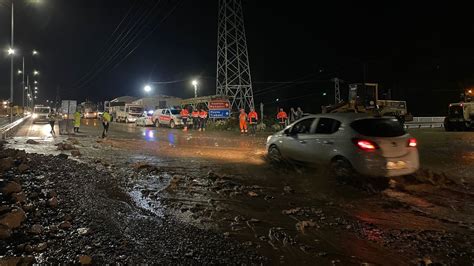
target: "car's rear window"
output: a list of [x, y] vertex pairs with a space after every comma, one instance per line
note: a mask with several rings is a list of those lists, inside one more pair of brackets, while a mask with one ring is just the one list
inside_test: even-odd
[[371, 137], [396, 137], [404, 135], [406, 133], [403, 127], [397, 119], [385, 118], [376, 119], [370, 118], [372, 119], [363, 119], [357, 120], [351, 123], [351, 127], [360, 134]]

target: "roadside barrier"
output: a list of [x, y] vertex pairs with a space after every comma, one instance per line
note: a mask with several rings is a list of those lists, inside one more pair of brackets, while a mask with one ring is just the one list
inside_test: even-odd
[[445, 117], [413, 117], [413, 121], [407, 122], [405, 122], [405, 127], [408, 128], [437, 128], [444, 127], [444, 121]]
[[1, 139], [5, 139], [11, 134], [24, 122], [30, 118], [30, 115], [28, 115], [13, 122], [9, 124], [5, 125], [1, 127], [0, 128]]

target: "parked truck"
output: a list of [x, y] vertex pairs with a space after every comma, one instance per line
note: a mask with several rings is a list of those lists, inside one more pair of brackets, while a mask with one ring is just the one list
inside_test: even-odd
[[132, 104], [123, 104], [125, 105], [119, 107], [115, 112], [115, 122], [133, 123], [137, 120], [136, 119], [142, 115], [144, 111], [144, 109], [142, 105]]
[[467, 130], [474, 129], [474, 102], [460, 102], [458, 103], [450, 103], [448, 110], [448, 114], [444, 121], [444, 127], [446, 131], [452, 131], [457, 130], [462, 131]]

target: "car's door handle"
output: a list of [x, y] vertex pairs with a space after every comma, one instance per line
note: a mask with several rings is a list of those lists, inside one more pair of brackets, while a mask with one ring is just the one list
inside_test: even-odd
[[302, 140], [298, 141], [302, 144], [306, 144], [306, 141]]
[[323, 141], [323, 144], [326, 144], [331, 145], [335, 143], [332, 141]]

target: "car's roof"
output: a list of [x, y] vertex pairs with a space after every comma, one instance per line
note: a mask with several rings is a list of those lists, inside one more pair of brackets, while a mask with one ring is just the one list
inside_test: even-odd
[[361, 119], [364, 118], [375, 118], [373, 119], [380, 118], [394, 118], [392, 117], [387, 117], [375, 116], [370, 114], [364, 113], [323, 113], [321, 114], [317, 114], [306, 116], [304, 117], [313, 117], [317, 118], [322, 117], [330, 118], [338, 120], [343, 123], [349, 123], [355, 120]]

